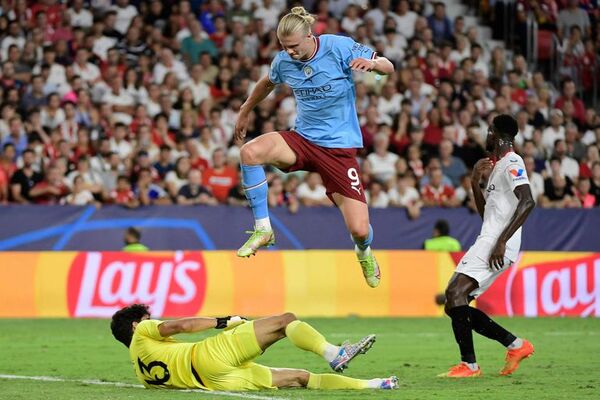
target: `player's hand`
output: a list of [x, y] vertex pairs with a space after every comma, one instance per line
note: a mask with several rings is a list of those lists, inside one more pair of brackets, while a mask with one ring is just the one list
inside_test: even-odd
[[368, 72], [372, 71], [375, 67], [375, 61], [373, 60], [362, 58], [356, 58], [351, 61], [349, 65], [350, 67], [353, 71]]
[[481, 178], [486, 171], [490, 170], [494, 167], [490, 158], [483, 158], [479, 160], [478, 160], [474, 166], [473, 169], [472, 176], [472, 180], [476, 182], [480, 182]]
[[217, 320], [217, 324], [215, 328], [217, 329], [221, 329], [232, 328], [246, 322], [247, 320], [246, 318], [239, 316], [227, 316], [225, 317], [220, 317], [216, 318]]
[[491, 253], [489, 261], [491, 271], [500, 271], [504, 266], [504, 256], [506, 248], [506, 244], [500, 239], [496, 244]]
[[235, 140], [239, 140], [243, 142], [244, 139], [246, 135], [247, 129], [249, 122], [249, 117], [248, 113], [240, 112], [237, 119], [234, 132], [234, 136]]

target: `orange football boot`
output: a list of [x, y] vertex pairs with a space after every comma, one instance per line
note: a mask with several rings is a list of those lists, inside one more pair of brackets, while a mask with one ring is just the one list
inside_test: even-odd
[[516, 349], [512, 349], [507, 350], [504, 368], [500, 371], [500, 375], [505, 376], [511, 374], [518, 369], [520, 362], [524, 359], [529, 357], [534, 354], [534, 348], [532, 344], [527, 339], [522, 339], [523, 343], [521, 347]]
[[455, 378], [471, 378], [478, 377], [482, 375], [480, 367], [478, 366], [477, 370], [471, 370], [466, 363], [462, 362], [452, 367], [447, 372], [438, 375], [438, 377]]

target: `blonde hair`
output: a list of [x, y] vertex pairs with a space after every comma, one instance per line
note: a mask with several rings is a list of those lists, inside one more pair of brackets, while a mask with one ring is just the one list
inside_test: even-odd
[[312, 24], [315, 22], [315, 18], [306, 11], [304, 7], [299, 6], [291, 8], [291, 12], [284, 16], [280, 21], [277, 28], [277, 36], [280, 38], [289, 36], [297, 32], [301, 32], [302, 34], [306, 34], [310, 33]]

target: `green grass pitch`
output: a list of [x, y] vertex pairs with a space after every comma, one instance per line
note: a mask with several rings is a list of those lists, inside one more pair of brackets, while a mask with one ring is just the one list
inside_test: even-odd
[[[0, 378], [0, 399], [177, 399], [246, 398], [331, 399], [387, 398], [411, 399], [598, 399], [600, 395], [600, 319], [498, 319], [510, 330], [531, 340], [536, 347], [535, 355], [522, 363], [521, 367], [511, 378], [496, 375], [503, 364], [504, 349], [498, 344], [475, 335], [475, 346], [484, 376], [478, 379], [460, 380], [447, 380], [435, 377], [457, 361], [457, 348], [452, 335], [449, 319], [380, 319], [341, 318], [337, 319], [307, 319], [333, 343], [340, 343], [347, 338], [355, 340], [368, 333], [377, 333], [377, 342], [367, 355], [357, 357], [346, 372], [348, 376], [364, 378], [381, 377], [398, 374], [402, 390], [391, 392], [357, 391], [309, 391], [304, 389], [242, 393], [230, 397], [225, 394], [212, 395], [199, 392], [177, 392], [162, 390], [147, 390], [135, 387], [119, 387], [81, 382], [89, 380], [137, 384], [125, 348], [111, 337], [108, 320], [73, 320], [57, 319], [21, 320], [0, 320], [0, 375], [39, 376], [57, 377], [64, 380], [54, 382]], [[271, 347], [258, 361], [268, 366], [303, 368], [322, 373], [329, 372], [328, 367], [319, 357], [294, 348], [286, 339]], [[203, 335], [181, 335], [180, 340], [199, 340]]]

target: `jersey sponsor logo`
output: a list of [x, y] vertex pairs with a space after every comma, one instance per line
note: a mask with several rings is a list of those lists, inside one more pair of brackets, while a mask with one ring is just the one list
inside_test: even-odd
[[523, 176], [524, 171], [525, 170], [521, 169], [514, 168], [509, 170], [510, 174], [514, 176], [516, 178]]
[[522, 168], [513, 168], [509, 170], [509, 171], [512, 176], [513, 182], [522, 181], [528, 178], [525, 175], [525, 170]]
[[187, 316], [196, 314], [203, 304], [206, 292], [206, 267], [200, 252], [176, 252], [166, 256], [123, 253], [81, 252], [74, 258], [69, 271], [67, 286], [67, 303], [70, 315], [76, 317], [109, 317], [120, 308], [135, 303], [149, 304], [152, 315], [158, 317], [164, 315], [175, 316]]
[[325, 99], [327, 94], [331, 93], [333, 87], [331, 84], [327, 84], [319, 87], [307, 88], [301, 88], [293, 89], [294, 94], [298, 100], [310, 101], [314, 100]]
[[524, 175], [524, 170], [520, 168], [512, 168], [514, 169], [510, 169], [509, 172], [512, 176], [513, 181], [517, 181], [524, 180], [527, 178]]

